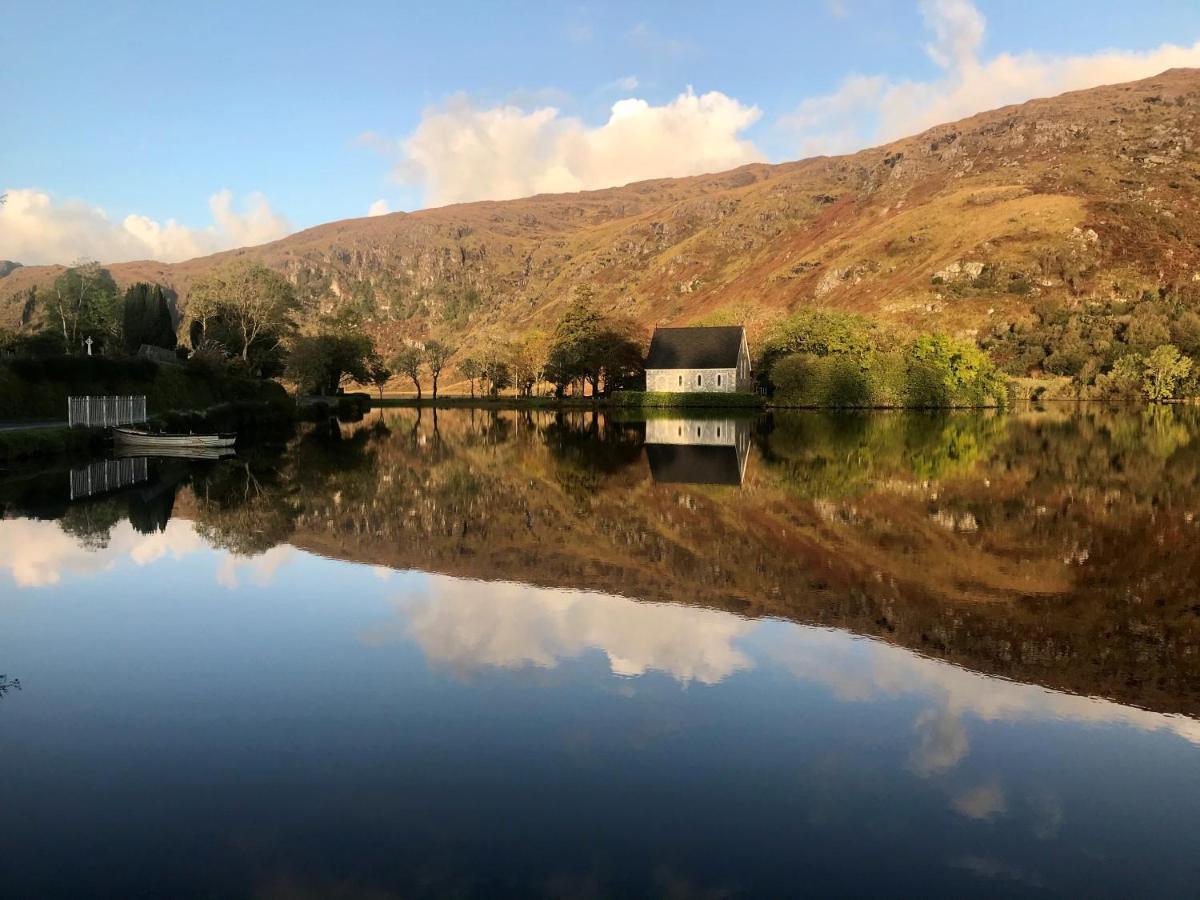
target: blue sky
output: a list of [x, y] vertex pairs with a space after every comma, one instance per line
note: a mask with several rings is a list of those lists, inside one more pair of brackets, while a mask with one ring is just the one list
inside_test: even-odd
[[[579, 188], [728, 167], [754, 158], [776, 161], [860, 147], [950, 118], [1040, 94], [1151, 74], [1169, 63], [1200, 64], [1200, 3], [1169, 0], [1129, 3], [835, 0], [782, 3], [483, 3], [404, 5], [393, 3], [116, 3], [10, 2], [0, 36], [0, 88], [6, 97], [0, 179], [11, 200], [0, 212], [0, 255], [38, 263], [75, 255], [177, 258], [341, 218], [365, 215], [372, 202], [396, 211], [460, 200]], [[605, 130], [614, 102], [633, 100], [620, 128]], [[679, 100], [691, 87], [697, 102]]]

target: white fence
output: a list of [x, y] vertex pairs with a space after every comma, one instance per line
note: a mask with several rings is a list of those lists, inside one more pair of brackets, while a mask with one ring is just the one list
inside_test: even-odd
[[70, 471], [70, 497], [72, 501], [125, 487], [149, 480], [148, 463], [146, 457], [131, 457], [114, 460], [102, 460]]
[[70, 427], [80, 426], [91, 427], [109, 427], [121, 425], [145, 423], [147, 419], [145, 396], [68, 396], [68, 422]]

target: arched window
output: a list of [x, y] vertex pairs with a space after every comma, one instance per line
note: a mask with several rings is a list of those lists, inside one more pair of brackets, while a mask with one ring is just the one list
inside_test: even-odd
[[678, 378], [678, 383], [681, 387], [683, 382], [682, 375], [679, 375]]
[[698, 374], [697, 377], [697, 386], [702, 386], [702, 378], [703, 376]]
[[717, 381], [717, 385], [719, 388], [722, 384], [722, 376], [723, 375], [719, 374], [716, 377]]

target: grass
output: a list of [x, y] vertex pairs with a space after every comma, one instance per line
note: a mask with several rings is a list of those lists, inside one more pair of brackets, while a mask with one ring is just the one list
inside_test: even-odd
[[419, 401], [414, 397], [374, 399], [372, 407], [418, 407], [494, 409], [533, 409], [610, 408], [625, 409], [684, 408], [761, 409], [765, 403], [764, 398], [755, 395], [727, 393], [663, 393], [623, 391], [595, 399], [588, 397], [571, 397], [559, 398], [538, 396], [532, 397], [478, 397], [448, 396], [436, 398], [424, 397]]
[[371, 402], [372, 407], [427, 408], [525, 409], [589, 408], [607, 405], [605, 398], [595, 401], [590, 397], [584, 398], [525, 397], [505, 396], [494, 397], [480, 396], [473, 397], [456, 396], [440, 396], [435, 399], [425, 395], [419, 402], [415, 397], [386, 397], [381, 400], [376, 397]]
[[0, 431], [0, 461], [22, 460], [37, 457], [51, 457], [94, 450], [104, 445], [103, 429], [71, 429], [64, 425], [22, 430]]

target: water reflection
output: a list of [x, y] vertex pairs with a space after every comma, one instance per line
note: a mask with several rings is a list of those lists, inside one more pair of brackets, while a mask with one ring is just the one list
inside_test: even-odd
[[744, 479], [751, 438], [752, 423], [744, 419], [714, 418], [652, 418], [646, 422], [645, 443], [650, 470], [655, 481], [661, 483], [741, 485]]
[[425, 593], [401, 596], [396, 602], [403, 635], [417, 643], [430, 661], [466, 675], [490, 667], [517, 669], [527, 666], [551, 668], [590, 649], [603, 652], [613, 675], [636, 676], [652, 671], [663, 672], [682, 683], [716, 684], [751, 663], [733, 644], [751, 627], [747, 621], [714, 611], [679, 606], [645, 604], [624, 598], [583, 592], [541, 589], [506, 583], [487, 585], [453, 579], [434, 579]]
[[[777, 416], [753, 422], [691, 421], [687, 444], [679, 420], [632, 421], [597, 413], [394, 412], [300, 434], [285, 449], [226, 460], [153, 462], [147, 481], [72, 503], [63, 470], [0, 475], [1, 661], [22, 678], [22, 696], [0, 708], [0, 745], [11, 781], [0, 823], [12, 838], [0, 875], [18, 896], [72, 895], [102, 883], [115, 894], [363, 893], [413, 895], [657, 894], [681, 890], [781, 896], [802, 881], [819, 894], [866, 892], [1183, 894], [1194, 884], [1200, 784], [1190, 777], [1200, 751], [1200, 616], [1195, 542], [1200, 494], [1200, 428], [1193, 410], [1062, 410], [995, 416]], [[740, 490], [659, 478], [653, 448], [732, 450]]]
[[[220, 582], [265, 584], [292, 547], [370, 565], [625, 596], [637, 600], [773, 616], [870, 635], [984, 672], [1169, 712], [1200, 713], [1200, 617], [1195, 606], [1200, 468], [1197, 410], [1186, 408], [1062, 410], [1007, 415], [779, 415], [756, 422], [723, 419], [631, 421], [593, 412], [533, 413], [394, 411], [351, 426], [314, 428], [283, 451], [220, 461], [157, 460], [149, 482], [72, 504], [57, 476], [26, 472], [0, 483], [5, 516], [6, 568], [19, 586], [53, 584], [63, 572], [103, 571], [115, 555], [180, 555], [197, 540], [232, 552]], [[661, 450], [729, 451], [742, 491], [710, 494], [688, 488], [717, 478], [663, 479]], [[169, 527], [180, 518], [196, 523], [193, 535]]]

